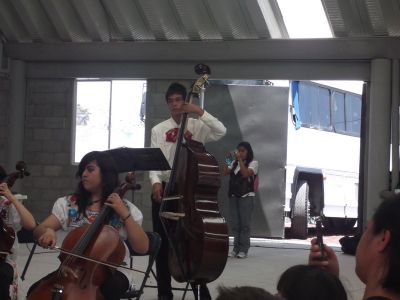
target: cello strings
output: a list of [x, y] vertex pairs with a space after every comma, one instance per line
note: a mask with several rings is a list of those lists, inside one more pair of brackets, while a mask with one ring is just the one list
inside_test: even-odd
[[[61, 265], [60, 267], [69, 267], [74, 261], [75, 257], [71, 257], [71, 256], [73, 253], [74, 252], [70, 252], [71, 255], [68, 256]], [[87, 226], [81, 236], [81, 238], [78, 242], [78, 244], [83, 240], [81, 239], [85, 239], [87, 235], [89, 230], [90, 230], [91, 226]], [[72, 251], [76, 251], [77, 249], [75, 248], [79, 247], [79, 245], [75, 245], [74, 249], [72, 249]], [[59, 247], [55, 247], [57, 249], [63, 249]], [[59, 250], [59, 251], [63, 252], [60, 250]]]
[[[68, 255], [61, 264], [58, 270], [58, 274], [62, 273], [62, 269], [68, 268], [70, 264], [74, 261], [76, 257], [90, 261], [96, 263], [108, 266], [114, 268], [121, 268], [134, 271], [141, 272], [141, 271], [130, 268], [124, 266], [97, 260], [93, 259], [89, 257], [80, 255], [73, 252], [71, 251], [77, 251], [80, 252], [81, 248], [86, 248], [87, 244], [83, 247], [88, 237], [87, 236], [91, 236], [90, 232], [93, 228], [93, 226], [98, 227], [102, 221], [100, 220], [104, 220], [108, 210], [111, 209], [106, 205], [102, 207], [102, 208], [95, 221], [86, 227], [77, 245], [70, 251], [68, 251], [59, 247], [55, 247], [53, 248], [59, 251], [68, 254]], [[122, 197], [125, 192], [130, 188], [131, 188], [134, 177], [126, 175], [128, 176], [124, 179], [127, 180], [113, 191], [116, 192]]]

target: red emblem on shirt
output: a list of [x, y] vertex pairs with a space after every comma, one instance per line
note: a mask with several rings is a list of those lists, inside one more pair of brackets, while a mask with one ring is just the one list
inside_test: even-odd
[[166, 137], [166, 141], [168, 142], [170, 142], [174, 143], [176, 141], [179, 129], [180, 128], [173, 128], [169, 130], [165, 133]]

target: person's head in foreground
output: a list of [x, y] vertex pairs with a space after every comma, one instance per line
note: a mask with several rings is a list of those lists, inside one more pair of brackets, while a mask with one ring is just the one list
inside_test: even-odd
[[224, 287], [220, 286], [218, 289], [218, 295], [216, 300], [279, 300], [280, 298], [274, 296], [262, 288], [250, 286], [230, 287]]
[[339, 278], [323, 268], [319, 266], [309, 265], [296, 265], [289, 268], [281, 275], [277, 285], [278, 292], [281, 297], [287, 300], [346, 300], [347, 298], [346, 292]]
[[[381, 194], [383, 200], [377, 208], [361, 237], [356, 250], [356, 263], [355, 270], [357, 275], [366, 286], [363, 299], [369, 300], [375, 297], [382, 297], [378, 299], [400, 300], [400, 195], [390, 191], [386, 191]], [[310, 250], [309, 263], [313, 265], [318, 265], [324, 267], [333, 274], [339, 276], [339, 266], [337, 258], [333, 250], [325, 244], [324, 259], [321, 259], [321, 252], [315, 238], [311, 242], [312, 245]]]
[[368, 223], [367, 228], [364, 232], [361, 238], [356, 251], [356, 265], [355, 270], [361, 281], [367, 285], [367, 289], [382, 289], [400, 296], [400, 194], [386, 191], [382, 193], [383, 202], [377, 208], [372, 218]]

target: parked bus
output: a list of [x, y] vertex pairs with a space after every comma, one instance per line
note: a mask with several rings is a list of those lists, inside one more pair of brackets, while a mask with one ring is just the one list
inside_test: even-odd
[[346, 231], [355, 225], [357, 218], [360, 139], [361, 117], [361, 95], [312, 82], [292, 81], [290, 87], [287, 147], [285, 208], [286, 215], [291, 219], [291, 236], [299, 238], [306, 238], [308, 225], [312, 221], [312, 217], [322, 214], [324, 226], [334, 230]]

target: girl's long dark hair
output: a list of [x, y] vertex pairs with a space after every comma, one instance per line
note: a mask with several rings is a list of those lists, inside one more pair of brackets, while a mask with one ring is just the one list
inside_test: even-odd
[[86, 209], [89, 205], [90, 193], [83, 186], [81, 178], [84, 171], [87, 165], [92, 161], [96, 161], [100, 169], [101, 174], [102, 190], [102, 195], [101, 202], [103, 205], [107, 198], [115, 189], [118, 185], [118, 172], [114, 160], [110, 154], [105, 152], [97, 151], [93, 151], [88, 153], [81, 159], [76, 176], [80, 179], [75, 192], [77, 199], [78, 213], [85, 215]]
[[239, 143], [236, 148], [237, 150], [240, 147], [242, 147], [246, 149], [247, 150], [246, 163], [245, 162], [246, 167], [248, 166], [251, 161], [253, 161], [254, 155], [252, 148], [249, 142], [243, 141]]

